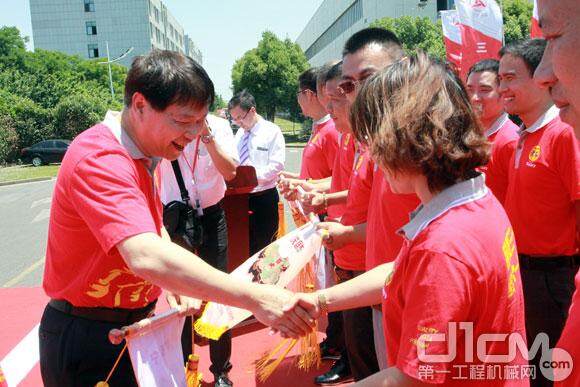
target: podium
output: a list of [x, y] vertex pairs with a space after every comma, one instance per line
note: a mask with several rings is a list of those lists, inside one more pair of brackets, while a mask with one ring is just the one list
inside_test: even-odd
[[227, 271], [231, 272], [249, 257], [249, 193], [258, 185], [255, 168], [251, 166], [238, 166], [236, 170], [236, 176], [233, 180], [226, 182], [227, 188], [223, 202], [223, 207], [225, 212], [228, 232], [228, 264]]

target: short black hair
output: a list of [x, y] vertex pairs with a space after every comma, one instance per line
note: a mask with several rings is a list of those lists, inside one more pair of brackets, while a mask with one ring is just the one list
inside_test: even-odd
[[301, 74], [298, 79], [299, 85], [299, 90], [310, 90], [316, 94], [316, 90], [317, 78], [318, 68], [313, 67], [306, 70]]
[[215, 93], [214, 85], [204, 68], [194, 60], [180, 53], [172, 51], [155, 49], [148, 54], [135, 57], [129, 70], [125, 82], [125, 88], [124, 103], [127, 107], [131, 106], [133, 95], [138, 92], [142, 94], [155, 110], [162, 111], [172, 104], [186, 105], [191, 104], [198, 106], [210, 106], [214, 103]]
[[324, 82], [325, 83], [332, 80], [343, 77], [342, 76], [342, 61], [337, 62], [337, 63], [330, 67], [330, 69], [325, 73]]
[[318, 68], [317, 75], [317, 86], [324, 85], [325, 82], [326, 84], [326, 77], [329, 70], [336, 64], [340, 62], [341, 61], [335, 60], [327, 62], [326, 63]]
[[491, 72], [497, 76], [499, 72], [499, 61], [496, 59], [483, 59], [472, 66], [469, 70], [467, 77], [469, 77], [472, 73]]
[[522, 59], [526, 65], [532, 77], [540, 63], [547, 44], [546, 40], [541, 38], [534, 39], [528, 39], [503, 46], [499, 52], [500, 58], [508, 54]]
[[389, 30], [383, 28], [373, 27], [369, 27], [361, 30], [352, 35], [346, 42], [342, 54], [343, 57], [349, 54], [353, 54], [363, 48], [371, 44], [377, 44], [381, 46], [386, 50], [389, 50], [394, 59], [397, 59], [403, 56], [402, 44], [396, 34]]
[[256, 107], [255, 99], [253, 95], [249, 93], [245, 88], [243, 90], [234, 95], [230, 100], [228, 104], [228, 110], [238, 106], [243, 110], [248, 111], [252, 108]]

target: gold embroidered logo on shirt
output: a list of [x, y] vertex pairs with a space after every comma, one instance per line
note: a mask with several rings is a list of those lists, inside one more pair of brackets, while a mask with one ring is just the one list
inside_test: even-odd
[[505, 260], [508, 278], [508, 298], [510, 298], [515, 294], [516, 288], [516, 284], [519, 268], [519, 264], [517, 255], [516, 253], [515, 238], [513, 230], [510, 226], [506, 231], [505, 236], [502, 247], [502, 249]]
[[144, 306], [150, 303], [150, 301], [148, 297], [153, 287], [151, 283], [143, 280], [135, 283], [131, 283], [113, 284], [114, 281], [125, 275], [135, 278], [134, 274], [126, 267], [121, 269], [112, 269], [107, 276], [90, 285], [91, 290], [86, 291], [87, 295], [93, 298], [103, 298], [113, 291], [115, 292], [114, 299], [114, 307], [119, 307], [121, 303], [122, 296], [124, 300], [137, 305]]
[[540, 156], [541, 152], [540, 146], [539, 145], [535, 145], [531, 150], [529, 154], [529, 160], [532, 162], [534, 162], [538, 160]]

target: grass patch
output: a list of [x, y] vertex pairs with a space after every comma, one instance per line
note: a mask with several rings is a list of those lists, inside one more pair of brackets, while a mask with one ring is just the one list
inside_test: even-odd
[[0, 182], [14, 181], [45, 177], [49, 177], [51, 178], [56, 176], [61, 165], [49, 165], [45, 166], [35, 167], [31, 165], [26, 165], [24, 166], [15, 166], [0, 168]]
[[294, 122], [290, 120], [283, 118], [279, 117], [275, 117], [274, 122], [277, 126], [278, 125], [283, 133], [292, 133], [294, 132], [298, 134], [301, 130], [301, 123], [299, 122]]

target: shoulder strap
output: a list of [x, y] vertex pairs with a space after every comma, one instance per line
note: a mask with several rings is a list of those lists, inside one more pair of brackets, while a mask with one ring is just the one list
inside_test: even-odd
[[184, 202], [188, 204], [190, 200], [187, 189], [186, 189], [180, 168], [178, 161], [178, 159], [176, 159], [171, 162], [176, 179], [181, 193], [181, 197]]

